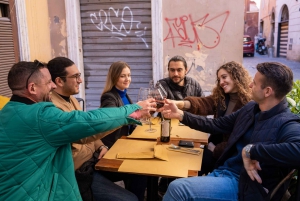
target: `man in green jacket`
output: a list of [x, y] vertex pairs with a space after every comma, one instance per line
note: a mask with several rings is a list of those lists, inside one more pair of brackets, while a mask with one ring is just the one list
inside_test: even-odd
[[20, 62], [14, 65], [10, 70], [8, 76], [8, 83], [13, 95], [10, 100], [0, 112], [0, 200], [55, 200], [59, 201], [66, 200], [82, 200], [79, 192], [74, 173], [74, 168], [70, 143], [91, 135], [98, 133], [106, 134], [105, 132], [127, 124], [141, 124], [135, 119], [148, 114], [156, 104], [152, 99], [118, 108], [103, 108], [87, 112], [78, 111], [64, 112], [56, 107], [51, 101], [51, 91], [57, 87], [52, 81], [46, 65], [37, 61], [34, 62]]

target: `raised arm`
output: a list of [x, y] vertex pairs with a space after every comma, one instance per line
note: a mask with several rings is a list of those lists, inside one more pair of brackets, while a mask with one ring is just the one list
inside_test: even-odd
[[239, 114], [239, 111], [236, 112], [230, 115], [223, 117], [214, 119], [208, 118], [201, 116], [192, 114], [188, 112], [183, 112], [182, 110], [178, 109], [176, 105], [173, 101], [169, 100], [166, 100], [163, 113], [165, 118], [174, 118], [179, 120], [183, 123], [191, 128], [201, 131], [211, 133], [218, 134], [227, 133], [231, 133], [233, 129], [235, 121]]
[[205, 115], [203, 116], [210, 115], [214, 115], [216, 110], [216, 105], [215, 107], [214, 102], [212, 96], [202, 97], [197, 97], [189, 96], [182, 100], [178, 101], [174, 101], [178, 108], [189, 112], [193, 114], [200, 115]]

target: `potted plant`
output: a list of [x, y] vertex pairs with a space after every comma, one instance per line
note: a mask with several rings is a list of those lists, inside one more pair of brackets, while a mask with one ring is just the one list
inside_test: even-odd
[[[293, 84], [293, 87], [289, 94], [287, 94], [287, 100], [289, 104], [290, 111], [298, 115], [300, 115], [300, 80], [296, 80]], [[295, 171], [289, 186], [289, 191], [291, 195], [292, 196], [288, 199], [291, 200], [289, 201], [296, 200], [295, 196], [297, 188], [298, 170]]]

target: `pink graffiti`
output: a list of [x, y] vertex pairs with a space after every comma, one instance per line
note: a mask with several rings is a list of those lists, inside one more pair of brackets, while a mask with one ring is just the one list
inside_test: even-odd
[[[164, 41], [171, 40], [173, 47], [174, 49], [176, 45], [181, 46], [185, 46], [193, 48], [193, 45], [196, 45], [198, 50], [203, 46], [209, 49], [215, 48], [220, 43], [221, 37], [220, 35], [222, 31], [230, 13], [229, 11], [225, 11], [225, 12], [215, 16], [216, 17], [209, 18], [209, 14], [205, 15], [199, 19], [193, 21], [191, 14], [181, 16], [177, 18], [165, 18], [168, 27], [168, 31]], [[202, 39], [205, 38], [205, 40]]]

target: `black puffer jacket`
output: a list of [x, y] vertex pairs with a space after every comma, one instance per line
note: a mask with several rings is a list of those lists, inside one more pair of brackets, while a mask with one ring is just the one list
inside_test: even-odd
[[[299, 129], [300, 131], [299, 117], [291, 113], [287, 106], [287, 101], [283, 100], [278, 105], [267, 111], [260, 113], [255, 124], [254, 129], [249, 142], [245, 142], [244, 146], [251, 143], [256, 145], [250, 150], [251, 159], [259, 161], [262, 170], [258, 172], [264, 183], [259, 184], [255, 181], [251, 183], [248, 175], [243, 168], [241, 169], [239, 189], [239, 200], [247, 201], [258, 200], [268, 200], [270, 195], [263, 190], [263, 186], [272, 192], [274, 188], [287, 174], [296, 165], [300, 165], [300, 140]], [[245, 135], [255, 120], [255, 115], [260, 112], [259, 107], [256, 103], [252, 101], [236, 112], [224, 117], [215, 119], [211, 119], [195, 115], [185, 112], [182, 123], [200, 131], [216, 134], [231, 133], [227, 146], [223, 153], [217, 162], [216, 167], [222, 166], [226, 160], [234, 155], [237, 141]], [[271, 200], [280, 200], [285, 190], [285, 184]]]
[[185, 97], [190, 96], [196, 96], [198, 97], [203, 96], [202, 88], [201, 87], [199, 83], [194, 79], [186, 76], [184, 82], [185, 80], [185, 86], [180, 86], [172, 81], [169, 77], [159, 80], [159, 81], [167, 92], [167, 99], [178, 100], [183, 100]]

